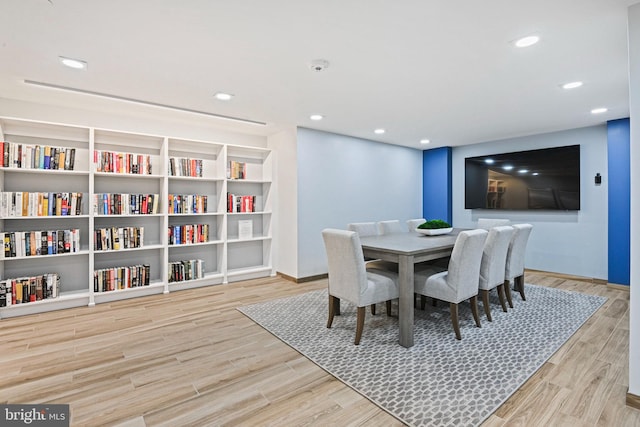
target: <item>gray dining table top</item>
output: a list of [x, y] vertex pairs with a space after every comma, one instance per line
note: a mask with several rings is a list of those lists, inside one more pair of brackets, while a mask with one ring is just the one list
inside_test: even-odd
[[418, 254], [425, 251], [443, 249], [448, 248], [453, 246], [458, 234], [465, 229], [454, 229], [452, 232], [444, 235], [430, 236], [420, 234], [414, 231], [408, 232], [392, 233], [383, 235], [371, 236], [365, 236], [360, 238], [363, 249], [375, 249], [384, 250], [388, 252], [406, 255]]

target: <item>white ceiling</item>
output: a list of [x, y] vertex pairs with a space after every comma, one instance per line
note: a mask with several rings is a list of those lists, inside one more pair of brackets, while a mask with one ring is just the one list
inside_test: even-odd
[[[639, 0], [318, 0], [225, 1], [217, 0], [0, 0], [0, 97], [14, 99], [95, 107], [95, 96], [62, 94], [58, 91], [26, 85], [24, 79], [262, 122], [267, 126], [251, 126], [259, 133], [268, 135], [290, 125], [300, 126], [417, 148], [460, 145], [597, 124], [628, 116], [627, 7]], [[85, 72], [65, 68], [58, 61], [58, 55], [85, 60], [89, 65]], [[536, 46], [517, 50], [510, 42], [533, 32], [542, 38]], [[321, 58], [331, 62], [324, 72], [311, 72], [310, 61]], [[567, 92], [559, 84], [581, 79], [585, 86]], [[218, 90], [236, 95], [227, 103], [212, 98]], [[603, 106], [610, 110], [603, 115], [591, 115], [590, 109]], [[321, 122], [312, 122], [308, 116], [314, 112], [326, 116]], [[386, 128], [385, 135], [374, 135], [374, 128]], [[421, 138], [431, 138], [430, 146], [420, 146]]]

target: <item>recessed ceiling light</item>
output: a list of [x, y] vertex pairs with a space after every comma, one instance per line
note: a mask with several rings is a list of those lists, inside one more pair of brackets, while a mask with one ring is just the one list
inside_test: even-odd
[[420, 142], [422, 144], [429, 144], [430, 142], [430, 140], [428, 139], [421, 139]]
[[527, 36], [519, 39], [514, 42], [515, 46], [520, 48], [524, 47], [528, 47], [533, 45], [540, 41], [540, 37], [535, 35], [530, 35], [532, 36]]
[[70, 68], [76, 69], [83, 70], [87, 69], [87, 62], [80, 60], [65, 57], [59, 56], [59, 59], [62, 64]]
[[228, 93], [222, 92], [218, 92], [214, 94], [214, 96], [215, 98], [222, 101], [228, 101], [232, 99], [233, 97], [233, 95]]
[[502, 169], [509, 171], [513, 169], [513, 166], [511, 165], [506, 165], [502, 167], [504, 168]]
[[579, 81], [574, 81], [576, 82], [571, 82], [563, 84], [562, 87], [564, 89], [571, 89], [581, 87], [583, 84], [583, 82]]
[[383, 134], [385, 133], [385, 129], [379, 128], [377, 129], [375, 129], [374, 132], [376, 134]]
[[607, 112], [609, 110], [606, 108], [602, 107], [600, 108], [596, 108], [591, 110], [591, 113], [594, 114], [599, 114]]
[[519, 173], [524, 174], [530, 172], [526, 169], [523, 169], [519, 170]]
[[322, 115], [318, 114], [314, 114], [310, 116], [310, 119], [316, 121], [322, 120], [324, 117]]
[[532, 173], [533, 176], [537, 176], [540, 174], [537, 172]]
[[487, 159], [486, 159], [483, 161], [487, 164], [494, 164], [494, 160], [489, 158]]

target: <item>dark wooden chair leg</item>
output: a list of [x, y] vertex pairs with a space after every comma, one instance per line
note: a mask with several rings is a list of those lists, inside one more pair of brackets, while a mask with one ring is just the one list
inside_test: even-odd
[[491, 312], [489, 302], [489, 291], [487, 290], [481, 290], [482, 298], [483, 305], [486, 316], [488, 320], [488, 321], [492, 321]]
[[356, 330], [355, 345], [359, 345], [363, 330], [366, 310], [365, 311], [365, 307], [358, 307], [357, 310], [357, 325]]
[[376, 313], [376, 304], [372, 304], [371, 307], [371, 311], [372, 315], [375, 315]]
[[470, 303], [473, 316], [477, 327], [481, 327], [478, 310], [477, 301], [477, 296], [474, 296], [470, 298]]
[[524, 272], [523, 275], [519, 276], [514, 279], [514, 283], [515, 283], [523, 301], [526, 301], [524, 287]]
[[432, 298], [432, 305], [433, 307], [437, 307], [438, 304], [438, 300], [436, 298]]
[[387, 316], [391, 317], [392, 315], [392, 302], [393, 301], [390, 300], [386, 301], [386, 310]]
[[460, 331], [458, 319], [458, 304], [454, 303], [450, 303], [450, 312], [452, 324], [455, 332], [456, 338], [457, 340], [461, 340], [461, 336]]
[[420, 295], [420, 308], [421, 310], [425, 310], [426, 300], [426, 296], [422, 295]]
[[497, 290], [499, 298], [500, 303], [504, 312], [505, 312], [509, 311], [507, 309], [504, 292], [504, 285], [499, 285], [497, 288]]
[[510, 283], [508, 280], [505, 280], [503, 284], [505, 292], [506, 297], [510, 308], [514, 308], [511, 292]]
[[336, 313], [336, 308], [339, 312], [340, 301], [339, 298], [337, 298], [331, 295], [329, 295], [329, 314], [327, 324], [327, 328], [331, 328], [334, 317]]

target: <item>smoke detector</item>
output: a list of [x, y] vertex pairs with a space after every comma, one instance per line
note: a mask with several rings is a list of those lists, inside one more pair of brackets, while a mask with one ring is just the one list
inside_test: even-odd
[[329, 63], [327, 60], [321, 59], [317, 59], [312, 61], [309, 65], [311, 70], [315, 72], [321, 72], [325, 70], [329, 67]]

